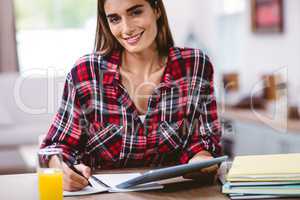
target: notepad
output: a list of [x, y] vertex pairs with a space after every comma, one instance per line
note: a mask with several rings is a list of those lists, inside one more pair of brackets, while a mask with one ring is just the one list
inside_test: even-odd
[[223, 184], [222, 192], [228, 194], [251, 194], [270, 195], [298, 195], [299, 197], [300, 193], [300, 185], [289, 185], [269, 186], [240, 186], [230, 187], [228, 183], [227, 182], [224, 186]]
[[204, 160], [192, 163], [184, 164], [152, 170], [146, 172], [142, 174], [140, 173], [118, 174], [109, 174], [93, 175], [97, 181], [91, 178], [89, 180], [93, 187], [87, 186], [83, 190], [75, 192], [64, 192], [64, 196], [70, 196], [92, 194], [104, 192], [121, 192], [138, 191], [147, 190], [160, 189], [164, 187], [162, 185], [153, 181], [158, 181], [170, 178], [178, 177], [188, 173], [194, 172], [203, 168], [211, 166], [222, 162], [226, 160], [228, 156], [224, 156], [220, 157], [214, 158], [208, 160]]
[[237, 156], [234, 160], [232, 166], [227, 176], [227, 181], [288, 181], [300, 181], [300, 153], [294, 153], [292, 154], [283, 154], [263, 155]]
[[77, 196], [93, 194], [99, 193], [110, 192], [123, 192], [142, 191], [149, 190], [162, 189], [163, 187], [164, 186], [158, 183], [149, 183], [136, 186], [132, 187], [128, 189], [120, 189], [116, 187], [115, 186], [123, 182], [139, 176], [142, 174], [140, 173], [125, 173], [123, 174], [105, 174], [93, 175], [102, 182], [109, 187], [107, 187], [94, 180], [90, 178], [89, 181], [92, 185], [92, 187], [88, 186], [79, 191], [70, 192], [68, 191], [64, 191], [64, 193], [63, 193], [65, 197], [70, 196]]
[[251, 194], [247, 195], [241, 194], [230, 194], [230, 199], [236, 200], [249, 199], [274, 199], [283, 198], [287, 198], [291, 197], [292, 198], [296, 196], [291, 195], [263, 195]]

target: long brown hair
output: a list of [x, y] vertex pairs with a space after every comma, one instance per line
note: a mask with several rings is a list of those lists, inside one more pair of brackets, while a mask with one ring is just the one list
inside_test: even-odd
[[[104, 8], [105, 0], [98, 0], [97, 23], [96, 34], [95, 39], [94, 50], [99, 52], [104, 55], [107, 55], [111, 53], [115, 50], [122, 50], [123, 48], [119, 43], [114, 37], [111, 32], [107, 20]], [[170, 30], [166, 13], [162, 0], [145, 0], [150, 4], [153, 9], [157, 9], [161, 15], [157, 22], [158, 33], [156, 37], [156, 41], [158, 50], [160, 56], [166, 56], [168, 53], [170, 47], [174, 46], [174, 41]]]

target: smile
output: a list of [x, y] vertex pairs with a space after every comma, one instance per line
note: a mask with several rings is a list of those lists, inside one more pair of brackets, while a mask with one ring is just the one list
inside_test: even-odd
[[130, 37], [124, 38], [129, 45], [135, 45], [140, 39], [144, 32], [142, 32], [140, 33]]

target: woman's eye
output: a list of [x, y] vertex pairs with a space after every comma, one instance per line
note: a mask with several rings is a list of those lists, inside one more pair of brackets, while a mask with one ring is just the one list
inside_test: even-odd
[[135, 10], [132, 12], [132, 16], [137, 16], [141, 14], [142, 14], [142, 10]]
[[109, 20], [110, 23], [115, 24], [119, 22], [120, 20], [120, 18], [118, 17], [110, 17]]

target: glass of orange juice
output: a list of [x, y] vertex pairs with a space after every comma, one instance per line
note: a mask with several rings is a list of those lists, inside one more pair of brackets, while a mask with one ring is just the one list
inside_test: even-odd
[[[38, 178], [39, 196], [40, 200], [62, 200], [63, 198], [63, 181], [62, 160], [62, 150], [58, 148], [43, 148], [45, 149], [40, 149], [38, 152], [38, 161], [37, 170]], [[54, 156], [57, 160], [56, 164], [57, 163], [55, 167], [51, 167], [49, 164], [50, 159]]]

